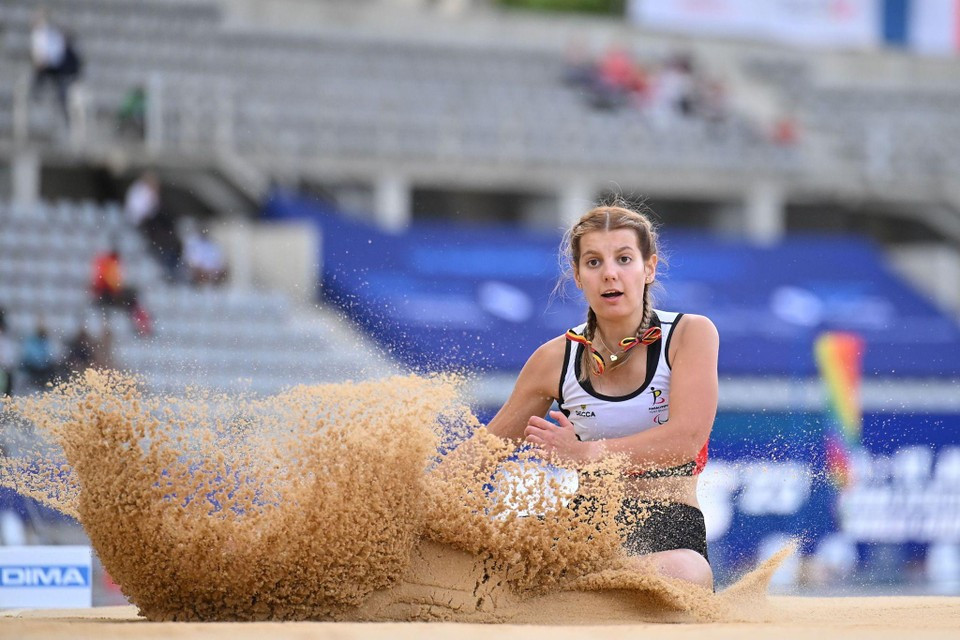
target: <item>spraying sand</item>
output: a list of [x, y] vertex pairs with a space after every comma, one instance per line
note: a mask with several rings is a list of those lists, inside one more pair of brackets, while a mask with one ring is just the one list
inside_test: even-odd
[[[721, 595], [684, 583], [630, 570], [620, 546], [624, 532], [614, 517], [622, 496], [618, 459], [582, 471], [589, 480], [572, 489], [557, 469], [540, 463], [533, 452], [486, 433], [461, 399], [456, 379], [410, 376], [370, 382], [298, 387], [271, 397], [224, 396], [193, 389], [180, 398], [145, 394], [134, 377], [94, 371], [40, 395], [6, 401], [4, 409], [5, 437], [15, 444], [0, 461], [0, 482], [79, 519], [105, 567], [142, 616], [152, 621], [231, 621], [300, 620], [603, 623], [614, 621], [750, 621], [766, 614], [765, 585], [789, 548]], [[567, 506], [575, 491], [607, 506], [585, 514]], [[448, 456], [437, 454], [473, 436]]]

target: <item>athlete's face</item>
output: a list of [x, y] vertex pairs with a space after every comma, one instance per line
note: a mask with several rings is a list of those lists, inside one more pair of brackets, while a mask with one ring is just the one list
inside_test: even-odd
[[638, 246], [637, 233], [631, 229], [618, 229], [610, 231], [603, 230], [588, 232], [580, 240], [580, 257], [574, 273], [577, 286], [582, 289], [587, 301], [598, 316], [613, 319], [631, 319], [634, 315], [638, 324], [642, 313], [644, 288], [652, 282], [656, 273], [657, 255], [643, 256]]

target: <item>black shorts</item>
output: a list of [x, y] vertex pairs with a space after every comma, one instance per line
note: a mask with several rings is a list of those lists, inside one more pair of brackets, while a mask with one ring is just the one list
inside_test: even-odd
[[[697, 508], [686, 504], [644, 500], [633, 498], [625, 498], [622, 503], [621, 509], [616, 518], [619, 523], [628, 525], [623, 546], [629, 555], [640, 555], [677, 549], [690, 549], [700, 554], [709, 561], [707, 549], [705, 523], [703, 513]], [[577, 496], [571, 506], [576, 510], [597, 508], [593, 498]]]

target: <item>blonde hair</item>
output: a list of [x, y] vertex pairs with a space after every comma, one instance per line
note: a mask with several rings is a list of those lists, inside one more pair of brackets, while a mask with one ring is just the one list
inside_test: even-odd
[[[590, 210], [568, 229], [563, 238], [561, 251], [564, 276], [571, 278], [578, 268], [581, 251], [580, 243], [585, 234], [595, 231], [610, 231], [622, 229], [629, 229], [635, 232], [639, 250], [645, 260], [659, 253], [657, 231], [648, 215], [649, 209], [643, 204], [638, 211], [631, 208], [624, 202], [619, 200], [611, 205], [602, 204]], [[654, 300], [652, 289], [661, 285], [653, 281], [644, 287], [642, 320], [635, 333], [637, 337], [650, 326]], [[597, 327], [597, 318], [593, 309], [588, 307], [587, 320], [583, 335], [589, 342], [594, 340]], [[581, 367], [581, 377], [585, 379], [589, 370], [591, 356], [588, 349], [584, 349]]]

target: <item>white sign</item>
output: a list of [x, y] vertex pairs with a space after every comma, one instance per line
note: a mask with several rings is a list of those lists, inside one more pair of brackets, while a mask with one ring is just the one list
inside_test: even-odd
[[914, 542], [956, 544], [960, 541], [960, 446], [943, 447], [936, 456], [928, 446], [908, 446], [900, 449], [888, 456], [858, 452], [852, 457], [854, 485], [850, 490], [842, 494], [839, 505], [843, 532], [854, 541], [894, 543]]
[[960, 3], [956, 0], [924, 0], [911, 2], [908, 23], [908, 39], [913, 50], [928, 54], [946, 54], [953, 55], [960, 52]]
[[881, 40], [880, 0], [631, 0], [628, 11], [631, 18], [638, 24], [675, 31], [737, 37], [748, 37], [801, 45], [852, 47], [866, 47], [878, 45]]
[[75, 608], [90, 607], [92, 603], [92, 581], [91, 548], [86, 546], [0, 546], [0, 608]]
[[728, 533], [736, 511], [751, 516], [774, 515], [781, 516], [797, 514], [808, 501], [811, 491], [813, 473], [809, 465], [802, 461], [792, 460], [773, 462], [760, 462], [735, 463], [713, 459], [704, 469], [698, 487], [698, 501], [705, 518], [708, 542], [718, 540]]

